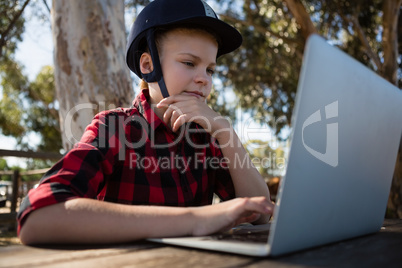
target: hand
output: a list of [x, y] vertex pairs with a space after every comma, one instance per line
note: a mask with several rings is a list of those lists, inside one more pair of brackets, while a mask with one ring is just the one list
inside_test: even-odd
[[222, 128], [230, 128], [230, 125], [228, 121], [218, 113], [212, 110], [206, 103], [205, 99], [200, 96], [189, 95], [184, 93], [185, 94], [174, 95], [164, 99], [157, 104], [157, 108], [167, 108], [163, 116], [163, 120], [166, 124], [171, 126], [172, 129], [175, 133], [185, 122], [194, 122], [198, 124], [212, 135], [218, 130]]
[[195, 216], [195, 222], [193, 231], [193, 235], [198, 236], [211, 234], [217, 232], [226, 231], [242, 223], [249, 222], [253, 222], [259, 219], [261, 215], [272, 215], [274, 208], [274, 204], [266, 199], [265, 197], [247, 197], [245, 198], [238, 198], [228, 201], [208, 206], [198, 207], [193, 208], [193, 212]]

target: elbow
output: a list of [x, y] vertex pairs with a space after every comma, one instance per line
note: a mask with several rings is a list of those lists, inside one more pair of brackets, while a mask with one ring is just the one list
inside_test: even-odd
[[60, 206], [63, 206], [63, 204], [55, 205], [50, 205], [36, 210], [31, 212], [27, 215], [25, 215], [25, 218], [20, 221], [20, 227], [18, 236], [22, 244], [27, 245], [42, 244], [46, 244], [53, 243], [57, 242], [56, 238], [62, 233], [58, 227], [60, 223]]
[[35, 232], [30, 225], [28, 219], [27, 219], [25, 223], [21, 228], [19, 232], [19, 238], [22, 244], [27, 245], [32, 245], [37, 243], [37, 241], [35, 241]]
[[49, 225], [53, 223], [47, 219], [43, 219], [45, 218], [41, 210], [33, 212], [26, 216], [25, 220], [21, 223], [20, 222], [20, 227], [18, 235], [20, 240], [22, 244], [27, 245], [32, 245], [36, 244], [47, 243], [49, 238], [51, 235], [51, 229]]

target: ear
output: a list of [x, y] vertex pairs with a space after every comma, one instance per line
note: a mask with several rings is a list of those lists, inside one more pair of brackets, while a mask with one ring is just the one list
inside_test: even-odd
[[140, 69], [141, 73], [146, 74], [151, 73], [153, 70], [153, 65], [152, 58], [150, 54], [146, 52], [145, 52], [141, 55], [140, 60]]

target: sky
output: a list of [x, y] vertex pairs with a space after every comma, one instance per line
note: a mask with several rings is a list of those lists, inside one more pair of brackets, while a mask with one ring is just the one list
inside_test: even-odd
[[[16, 53], [16, 59], [24, 65], [25, 65], [25, 70], [31, 80], [33, 80], [39, 72], [42, 67], [46, 65], [53, 65], [53, 44], [50, 23], [45, 23], [38, 21], [37, 17], [28, 15], [30, 19], [27, 19], [25, 31], [23, 37], [23, 42], [19, 43], [17, 52]], [[29, 9], [26, 11], [30, 11]]]

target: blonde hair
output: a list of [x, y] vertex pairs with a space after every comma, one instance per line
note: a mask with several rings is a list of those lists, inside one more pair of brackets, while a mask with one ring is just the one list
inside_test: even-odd
[[140, 81], [139, 85], [140, 89], [141, 90], [145, 89], [149, 89], [149, 86], [147, 82], [142, 78]]

